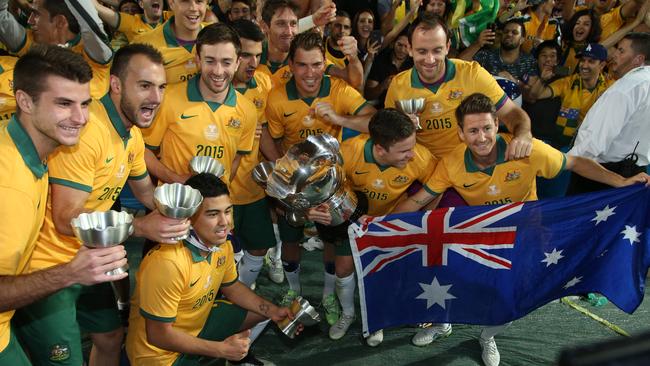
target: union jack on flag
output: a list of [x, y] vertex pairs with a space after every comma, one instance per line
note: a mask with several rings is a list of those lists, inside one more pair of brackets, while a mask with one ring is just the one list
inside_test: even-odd
[[502, 205], [446, 208], [433, 211], [377, 217], [362, 226], [351, 225], [349, 233], [358, 278], [364, 334], [389, 327], [423, 322], [498, 325], [514, 320], [555, 299], [568, 295], [600, 292], [621, 309], [629, 313], [633, 312], [642, 300], [647, 269], [650, 265], [650, 188], [635, 186], [558, 199]]

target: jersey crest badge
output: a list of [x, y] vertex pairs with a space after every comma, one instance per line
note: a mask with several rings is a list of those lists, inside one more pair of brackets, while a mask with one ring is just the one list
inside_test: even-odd
[[204, 130], [204, 135], [207, 140], [213, 141], [217, 139], [218, 137], [218, 129], [216, 125], [214, 124], [209, 124]]
[[381, 189], [385, 187], [385, 184], [383, 180], [381, 179], [375, 179], [372, 184], [373, 187], [377, 189]]
[[231, 128], [238, 129], [241, 127], [241, 121], [233, 117], [229, 120], [227, 126]]
[[520, 171], [517, 170], [506, 173], [505, 182], [509, 182], [514, 181], [519, 179], [521, 175]]
[[451, 90], [449, 95], [448, 100], [454, 100], [461, 99], [463, 94], [462, 90]]
[[496, 196], [497, 195], [501, 192], [499, 188], [495, 185], [490, 185], [488, 188], [487, 194], [492, 196]]

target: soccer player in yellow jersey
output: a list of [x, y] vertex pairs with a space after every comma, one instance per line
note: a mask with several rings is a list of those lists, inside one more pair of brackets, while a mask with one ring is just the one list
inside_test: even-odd
[[[430, 179], [421, 190], [398, 205], [393, 212], [410, 212], [418, 210], [430, 203], [435, 197], [449, 188], [455, 188], [469, 205], [480, 205], [501, 204], [522, 201], [536, 200], [536, 175], [551, 179], [563, 170], [567, 169], [594, 180], [617, 187], [643, 182], [650, 183], [650, 176], [644, 173], [626, 179], [615, 173], [609, 171], [593, 160], [567, 155], [533, 138], [533, 149], [528, 159], [505, 161], [506, 144], [512, 139], [512, 135], [498, 134], [498, 119], [495, 106], [489, 97], [477, 93], [467, 97], [456, 110], [458, 123], [457, 132], [464, 144], [460, 145], [440, 161]], [[500, 356], [493, 337], [505, 328], [508, 324], [504, 325], [484, 328], [479, 340], [482, 350], [482, 359], [487, 366], [495, 366], [499, 364]], [[433, 332], [428, 329], [422, 329], [420, 333]]]
[[134, 38], [133, 42], [150, 44], [159, 50], [163, 55], [168, 84], [173, 84], [187, 81], [198, 73], [195, 44], [198, 34], [203, 27], [202, 22], [206, 13], [208, 0], [169, 0], [169, 6], [174, 15], [155, 29]]
[[[197, 365], [199, 356], [239, 361], [248, 354], [250, 327], [269, 318], [277, 323], [289, 317], [293, 320], [293, 315], [288, 308], [277, 306], [258, 296], [238, 280], [232, 245], [228, 239], [229, 230], [232, 226], [232, 204], [226, 184], [212, 174], [202, 173], [189, 179], [186, 184], [200, 191], [204, 201], [191, 219], [192, 229], [189, 238], [174, 245], [161, 245], [150, 251], [143, 260], [137, 274], [136, 288], [133, 296], [126, 348], [131, 364], [140, 366]], [[229, 301], [215, 300], [219, 292], [225, 295]]]
[[[242, 45], [239, 67], [233, 78], [233, 86], [248, 99], [253, 102], [257, 110], [257, 130], [251, 153], [246, 155], [242, 156], [238, 170], [230, 186], [234, 208], [234, 217], [235, 233], [244, 250], [244, 255], [239, 264], [240, 280], [249, 287], [255, 282], [263, 264], [263, 260], [268, 249], [274, 247], [276, 243], [269, 207], [264, 190], [251, 179], [251, 172], [260, 161], [259, 142], [262, 128], [266, 128], [266, 116], [265, 111], [268, 95], [272, 87], [270, 77], [262, 72], [256, 72], [262, 50], [264, 35], [259, 27], [250, 20], [240, 19], [231, 23], [233, 28], [239, 35]], [[283, 275], [281, 264], [270, 269], [275, 271], [274, 280], [279, 276], [282, 283]], [[275, 263], [280, 264], [279, 260]]]
[[17, 58], [10, 56], [0, 56], [0, 122], [8, 122], [16, 110], [16, 104], [13, 92], [13, 71]]
[[[209, 156], [219, 161], [225, 169], [226, 181], [230, 181], [235, 174], [242, 155], [251, 153], [253, 146], [257, 121], [257, 112], [254, 103], [243, 97], [230, 83], [238, 67], [241, 44], [238, 36], [230, 26], [220, 23], [207, 26], [199, 34], [197, 41], [197, 55], [195, 60], [200, 66], [201, 73], [186, 82], [169, 87], [160, 110], [152, 127], [143, 131], [145, 142], [149, 148], [146, 157], [148, 171], [164, 182], [184, 182], [190, 174], [189, 163], [193, 156]], [[156, 158], [153, 151], [159, 152], [160, 161]]]
[[[160, 102], [165, 85], [165, 78], [161, 55], [149, 45], [132, 44], [119, 49], [111, 68], [111, 92], [91, 105], [89, 123], [83, 131], [78, 146], [59, 149], [48, 162], [51, 196], [47, 203], [46, 218], [30, 262], [30, 271], [37, 271], [68, 263], [82, 245], [74, 236], [70, 222], [82, 212], [109, 211], [127, 180], [135, 194], [149, 209], [154, 209], [153, 196], [154, 187], [147, 173], [144, 161], [144, 143], [139, 129], [150, 126]], [[90, 333], [93, 344], [90, 357], [91, 365], [117, 365], [123, 336], [122, 326], [111, 286], [105, 285], [87, 287], [71, 286], [20, 310], [16, 318], [17, 329], [35, 363], [48, 364], [53, 362], [54, 347], [66, 348], [68, 364], [77, 365], [83, 362], [80, 329]], [[190, 227], [187, 221], [169, 219], [155, 211], [148, 215], [134, 219], [135, 235], [160, 241], [173, 242], [170, 238], [185, 234]], [[128, 294], [120, 301], [127, 302]]]
[[105, 94], [108, 89], [109, 64], [112, 57], [112, 50], [107, 43], [108, 37], [104, 32], [102, 23], [97, 14], [91, 0], [75, 0], [75, 3], [81, 8], [80, 12], [71, 6], [68, 1], [54, 0], [34, 0], [29, 21], [31, 29], [27, 30], [7, 11], [7, 0], [0, 0], [0, 41], [5, 44], [10, 52], [17, 55], [22, 55], [35, 43], [62, 45], [82, 54], [93, 70], [93, 78], [91, 84], [91, 96], [98, 99]]
[[[274, 161], [281, 156], [293, 145], [303, 141], [310, 135], [329, 134], [341, 140], [342, 126], [361, 132], [367, 132], [368, 121], [375, 111], [356, 90], [342, 80], [324, 76], [324, 48], [322, 37], [316, 33], [308, 32], [297, 35], [292, 41], [289, 53], [289, 63], [293, 76], [285, 85], [273, 89], [269, 95], [266, 111], [268, 122], [268, 129], [264, 130], [260, 148], [269, 160]], [[303, 228], [290, 226], [283, 217], [278, 217], [278, 225], [282, 242], [282, 258], [286, 277], [289, 283], [290, 292], [288, 297], [294, 296], [300, 293], [299, 271], [300, 251], [298, 244], [303, 236]], [[334, 253], [326, 248], [325, 257], [326, 276], [323, 297], [327, 298], [334, 293], [334, 266], [331, 262]], [[277, 143], [268, 143], [264, 135], [268, 133]]]
[[[405, 199], [409, 187], [416, 181], [423, 183], [428, 181], [435, 168], [437, 161], [425, 147], [416, 143], [416, 132], [414, 124], [405, 114], [394, 109], [384, 109], [374, 115], [369, 124], [369, 136], [364, 134], [344, 141], [340, 147], [344, 162], [345, 175], [352, 189], [356, 191], [360, 206], [364, 206], [361, 202], [367, 202], [367, 214], [374, 216], [387, 215], [397, 204]], [[336, 292], [342, 308], [342, 315], [329, 331], [330, 338], [335, 340], [343, 337], [355, 318], [354, 291], [355, 291], [354, 264], [348, 240], [347, 229], [350, 221], [334, 227], [328, 227], [331, 219], [328, 208], [324, 205], [310, 210], [310, 218], [317, 222], [317, 227], [322, 240], [336, 244]], [[368, 337], [365, 341], [371, 346], [378, 346], [383, 340], [383, 331], [379, 330]]]
[[125, 35], [128, 41], [132, 42], [134, 38], [140, 35], [151, 31], [161, 25], [171, 17], [173, 13], [167, 11], [163, 12], [163, 0], [139, 0], [144, 13], [132, 15], [124, 12], [116, 11], [100, 3], [99, 0], [93, 0], [96, 8], [101, 19], [112, 28]]
[[0, 128], [0, 193], [2, 200], [0, 207], [0, 242], [4, 244], [0, 262], [0, 365], [31, 365], [17, 341], [10, 323], [14, 311], [61, 289], [77, 283], [89, 285], [105, 281], [122, 279], [125, 275], [107, 276], [105, 272], [126, 264], [125, 253], [123, 246], [93, 250], [85, 249], [78, 250], [71, 262], [44, 270], [28, 273], [29, 262], [44, 218], [48, 191], [48, 173], [47, 158], [59, 145], [72, 146], [78, 143], [81, 130], [87, 123], [90, 98], [89, 85], [92, 75], [91, 69], [81, 56], [69, 50], [54, 46], [38, 45], [31, 49], [16, 63], [14, 71], [14, 92], [17, 103], [16, 115]]
[[526, 113], [509, 99], [491, 75], [477, 63], [446, 58], [450, 48], [449, 31], [443, 20], [435, 15], [425, 13], [412, 24], [409, 33], [414, 64], [414, 68], [403, 72], [394, 77], [389, 87], [385, 103], [385, 107], [396, 107], [400, 99], [425, 98], [425, 105], [419, 115], [419, 121], [422, 128], [417, 134], [417, 142], [428, 148], [434, 156], [441, 158], [461, 143], [455, 130], [456, 120], [454, 112], [464, 96], [479, 92], [487, 94], [497, 106], [499, 117], [513, 133], [515, 137], [509, 145], [506, 156], [508, 159], [525, 157], [530, 154], [531, 143], [530, 120]]
[[350, 37], [352, 29], [350, 15], [344, 11], [338, 11], [334, 22], [329, 24], [330, 30], [330, 34], [325, 41], [326, 43], [326, 59], [338, 67], [344, 68], [348, 62], [345, 55], [338, 45], [339, 41], [346, 37]]
[[[270, 0], [265, 2], [262, 11], [262, 19], [261, 26], [268, 38], [263, 47], [259, 70], [271, 76], [274, 86], [280, 86], [291, 78], [291, 71], [288, 65], [288, 55], [291, 42], [293, 38], [298, 32], [298, 7], [288, 0]], [[362, 91], [363, 75], [363, 66], [358, 57], [355, 37], [348, 36], [341, 39], [339, 44], [349, 63], [341, 68], [334, 65], [328, 65], [326, 70], [329, 75], [343, 79], [356, 88]], [[333, 2], [322, 6], [313, 17], [313, 24], [321, 26], [327, 24], [334, 17], [328, 14], [336, 11]]]

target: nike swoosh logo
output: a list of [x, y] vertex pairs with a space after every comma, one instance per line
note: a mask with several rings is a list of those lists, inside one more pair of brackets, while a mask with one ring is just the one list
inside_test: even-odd
[[465, 188], [468, 188], [476, 184], [476, 181], [475, 183], [469, 184], [463, 184], [464, 189]]
[[358, 175], [365, 174], [369, 173], [369, 171], [361, 172], [355, 171], [355, 174]]
[[190, 287], [192, 287], [199, 281], [201, 277], [200, 276], [197, 280], [191, 283], [190, 282]]
[[286, 117], [284, 118], [289, 117], [294, 114], [298, 112], [294, 112], [292, 113], [286, 114], [288, 113], [283, 113], [283, 116]]
[[183, 114], [181, 115], [181, 119], [187, 119], [192, 118], [197, 116], [198, 115], [193, 115], [187, 116]]
[[107, 158], [105, 161], [106, 164], [110, 163], [114, 158], [115, 157], [110, 157], [112, 158]]
[[177, 60], [173, 59], [168, 61], [167, 61], [163, 63], [163, 66], [167, 66]]

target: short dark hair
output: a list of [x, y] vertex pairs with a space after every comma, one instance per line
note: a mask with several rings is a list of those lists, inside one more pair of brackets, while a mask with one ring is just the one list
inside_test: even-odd
[[286, 0], [267, 0], [264, 4], [262, 11], [262, 20], [270, 27], [272, 18], [276, 11], [284, 8], [288, 8], [292, 10], [294, 14], [298, 17], [299, 9], [293, 2]]
[[645, 64], [650, 66], [650, 33], [642, 32], [633, 32], [626, 34], [623, 38], [631, 41], [631, 47], [634, 53], [642, 55], [645, 57]]
[[599, 41], [602, 31], [600, 21], [600, 17], [591, 9], [583, 9], [574, 13], [567, 23], [563, 32], [567, 41], [575, 41], [573, 38], [573, 29], [577, 23], [578, 19], [583, 16], [588, 16], [591, 20], [591, 27], [588, 35], [586, 39], [586, 43], [596, 43]]
[[[444, 0], [445, 2], [445, 11], [443, 15], [441, 16], [445, 19], [448, 19], [454, 7], [451, 0]], [[426, 9], [427, 5], [432, 1], [430, 0], [426, 0], [421, 3], [421, 4], [418, 10], [418, 14], [426, 12]]]
[[512, 19], [508, 19], [501, 27], [501, 29], [505, 29], [505, 27], [509, 24], [515, 24], [519, 25], [522, 38], [525, 38], [526, 36], [526, 30], [523, 21], [519, 19], [515, 18], [510, 18]]
[[219, 178], [213, 174], [209, 173], [202, 173], [195, 175], [188, 179], [185, 184], [193, 188], [198, 190], [204, 198], [208, 198], [217, 197], [224, 195], [229, 195], [229, 191], [227, 185]]
[[474, 93], [464, 99], [456, 109], [455, 112], [458, 124], [461, 129], [463, 128], [464, 118], [466, 115], [473, 114], [490, 113], [494, 119], [496, 116], [496, 107], [489, 97], [481, 93]]
[[213, 45], [221, 43], [232, 43], [236, 50], [238, 57], [241, 51], [241, 41], [236, 31], [230, 26], [224, 23], [214, 23], [203, 28], [198, 34], [196, 42], [196, 53], [200, 55], [200, 50], [203, 45]]
[[122, 6], [129, 3], [135, 4], [138, 8], [139, 9], [139, 13], [143, 13], [143, 9], [140, 7], [139, 2], [138, 0], [121, 0], [117, 8], [117, 11], [121, 11]]
[[233, 0], [231, 1], [231, 5], [232, 7], [232, 3], [239, 2], [237, 3], [242, 3], [252, 9], [252, 5], [253, 5], [251, 0]]
[[67, 19], [69, 31], [75, 34], [80, 34], [80, 27], [76, 19], [72, 13], [69, 9], [64, 1], [58, 0], [45, 0], [42, 5], [45, 10], [50, 14], [50, 19], [58, 15], [62, 15]]
[[372, 10], [368, 8], [364, 8], [364, 9], [359, 10], [354, 16], [351, 22], [352, 24], [352, 29], [351, 33], [353, 37], [359, 40], [359, 34], [357, 24], [362, 13], [369, 13], [372, 17], [373, 21], [373, 25], [375, 21], [375, 16]]
[[322, 37], [319, 33], [308, 31], [299, 34], [295, 36], [291, 42], [290, 48], [289, 50], [288, 57], [292, 62], [298, 49], [302, 49], [308, 51], [315, 49], [319, 49], [324, 56], [325, 54], [325, 49], [324, 42]]
[[255, 42], [263, 42], [265, 38], [264, 34], [258, 25], [250, 20], [244, 19], [239, 19], [231, 23], [231, 27], [236, 31], [240, 38], [251, 40]]
[[411, 136], [416, 132], [414, 124], [408, 116], [399, 110], [392, 108], [386, 108], [377, 112], [369, 121], [369, 133], [373, 143], [381, 146], [388, 151], [392, 145]]
[[352, 20], [352, 18], [349, 13], [344, 10], [337, 10], [335, 16], [337, 17], [341, 17], [348, 18], [351, 22]]
[[58, 76], [82, 84], [89, 83], [93, 76], [92, 70], [82, 55], [65, 48], [56, 45], [36, 44], [24, 55], [16, 62], [13, 72], [13, 92], [21, 90], [29, 95], [35, 102], [46, 89], [45, 79], [50, 76]]
[[425, 13], [420, 14], [416, 19], [411, 25], [408, 33], [409, 37], [409, 41], [412, 45], [413, 35], [414, 31], [418, 28], [421, 28], [425, 30], [429, 30], [434, 29], [439, 26], [443, 28], [448, 42], [451, 38], [451, 33], [449, 28], [444, 20], [440, 17], [432, 13], [428, 12], [423, 12]]
[[130, 61], [134, 56], [139, 55], [145, 56], [150, 61], [156, 64], [163, 65], [163, 56], [158, 50], [149, 44], [131, 43], [119, 49], [114, 55], [113, 62], [110, 69], [110, 75], [116, 75], [120, 80], [124, 81], [126, 77], [126, 72]]
[[562, 50], [559, 44], [554, 40], [546, 40], [541, 43], [534, 49], [533, 53], [535, 58], [537, 59], [541, 51], [548, 48], [553, 49], [555, 50], [559, 61], [559, 59], [562, 55]]

